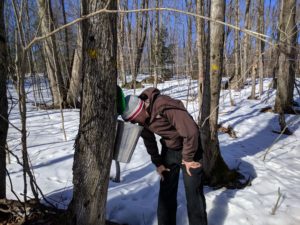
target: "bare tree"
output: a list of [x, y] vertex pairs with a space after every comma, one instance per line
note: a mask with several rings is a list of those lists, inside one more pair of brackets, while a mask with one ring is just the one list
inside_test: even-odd
[[[154, 87], [157, 87], [158, 80], [159, 68], [159, 61], [160, 49], [159, 42], [160, 24], [160, 18], [159, 11], [156, 11], [155, 14], [155, 27], [154, 50], [154, 63], [155, 61], [154, 68]], [[159, 0], [157, 0], [155, 1], [156, 5], [155, 4], [156, 8], [159, 8], [160, 3]]]
[[[258, 62], [258, 67], [259, 85], [259, 95], [261, 96], [263, 93], [263, 86], [264, 68], [263, 57], [264, 47], [264, 43], [262, 40], [256, 39], [256, 47]], [[264, 32], [264, 0], [258, 0], [257, 11], [258, 9], [257, 24], [257, 32], [263, 34]]]
[[[48, 77], [50, 81], [53, 99], [53, 103], [54, 107], [61, 107], [66, 97], [67, 91], [65, 87], [64, 80], [62, 74], [62, 70], [59, 62], [58, 55], [59, 57], [56, 41], [55, 35], [52, 35], [43, 42], [43, 47], [45, 58]], [[38, 0], [39, 6], [39, 15], [41, 22], [41, 26], [42, 34], [46, 34], [50, 32], [54, 29], [53, 21], [53, 17], [51, 5], [51, 1], [45, 0]]]
[[[246, 81], [248, 72], [249, 71], [248, 66], [249, 65], [248, 61], [249, 57], [248, 58], [249, 50], [249, 35], [245, 33], [244, 32], [243, 43], [243, 56], [242, 71], [242, 85]], [[250, 12], [251, 0], [246, 0], [245, 17], [244, 22], [245, 20], [245, 29], [250, 29]]]
[[[209, 184], [213, 186], [226, 185], [237, 179], [238, 172], [229, 170], [229, 169], [222, 157], [220, 151], [217, 128], [218, 126], [218, 121], [219, 103], [223, 62], [224, 30], [224, 26], [212, 22], [210, 26], [209, 64], [204, 81], [205, 88], [204, 89], [203, 105], [202, 110], [201, 124], [203, 124], [201, 131], [201, 138], [204, 151], [204, 164], [203, 164], [205, 173], [208, 179]], [[215, 20], [224, 21], [225, 15], [225, 1], [221, 0], [212, 0], [210, 8], [211, 12], [211, 18]]]
[[281, 2], [280, 10], [279, 27], [279, 41], [278, 46], [280, 51], [278, 60], [279, 64], [278, 72], [277, 93], [274, 107], [276, 112], [281, 113], [289, 113], [293, 112], [292, 106], [293, 104], [293, 96], [295, 77], [295, 63], [297, 55], [296, 49], [297, 43], [297, 29], [295, 17], [296, 15], [296, 0], [286, 0]]
[[[136, 13], [136, 19], [135, 17], [136, 23], [135, 44], [134, 64], [134, 68], [132, 78], [133, 76], [132, 88], [136, 89], [136, 79], [140, 68], [140, 64], [142, 57], [142, 55], [144, 48], [147, 32], [148, 25], [148, 21], [149, 13], [145, 12], [147, 13], [142, 13], [140, 16], [140, 13]], [[148, 6], [149, 0], [142, 0], [141, 4], [141, 8], [144, 9], [148, 8]], [[138, 3], [137, 0], [135, 0], [135, 4], [137, 7]]]
[[[72, 64], [71, 59], [70, 48], [69, 33], [67, 28], [65, 29], [64, 30], [64, 41], [66, 53], [65, 56], [66, 59], [64, 60], [66, 61], [67, 73], [70, 74], [71, 72]], [[67, 24], [67, 19], [65, 5], [65, 0], [60, 0], [61, 8], [62, 6], [63, 23], [66, 24]]]
[[[80, 125], [77, 137], [75, 143], [75, 151], [73, 169], [73, 180], [74, 188], [72, 201], [69, 207], [70, 213], [70, 224], [105, 225], [105, 209], [109, 179], [109, 175], [112, 159], [115, 132], [116, 120], [115, 122], [116, 110], [117, 60], [117, 14], [100, 14], [82, 23], [83, 35], [83, 53], [84, 51], [82, 104], [80, 116]], [[82, 5], [83, 15], [89, 14], [105, 7], [109, 1], [108, 9], [117, 10], [116, 1], [103, 0], [99, 1], [82, 0]]]
[[7, 64], [6, 37], [4, 17], [4, 1], [0, 1], [0, 199], [6, 197], [6, 142], [8, 127], [8, 106], [6, 90], [7, 72]]
[[[124, 86], [127, 83], [125, 67], [124, 47], [125, 41], [125, 15], [122, 13], [121, 12], [118, 18], [118, 62], [119, 76], [121, 79]], [[117, 1], [119, 2], [118, 4], [120, 7], [120, 0]]]
[[[238, 90], [241, 88], [242, 84], [241, 80], [240, 65], [240, 34], [239, 30], [236, 29], [234, 33], [234, 59], [235, 65], [234, 80], [234, 88]], [[239, 0], [235, 0], [235, 10], [234, 8], [235, 16], [235, 24], [238, 28], [240, 21], [239, 13], [240, 11], [240, 4]]]
[[[203, 90], [204, 70], [204, 22], [202, 19], [198, 18], [196, 20], [197, 35], [197, 39], [198, 63], [198, 71], [199, 69], [198, 76], [198, 97], [199, 113], [198, 122], [200, 122], [202, 108], [203, 96]], [[196, 3], [196, 10], [197, 14], [203, 15], [204, 13], [204, 7], [203, 0], [197, 0]]]
[[83, 60], [82, 55], [83, 54], [82, 49], [82, 31], [80, 26], [78, 26], [77, 41], [77, 46], [74, 53], [73, 63], [71, 73], [71, 75], [69, 87], [67, 95], [67, 99], [66, 101], [69, 106], [79, 107], [80, 105], [79, 101], [80, 103], [79, 97], [80, 99], [80, 93], [82, 86], [81, 87], [82, 81], [82, 64]]

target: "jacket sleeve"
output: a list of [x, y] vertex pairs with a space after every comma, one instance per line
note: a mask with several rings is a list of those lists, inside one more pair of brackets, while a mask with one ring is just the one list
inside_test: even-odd
[[190, 162], [194, 160], [194, 157], [196, 152], [198, 148], [198, 142], [199, 132], [198, 127], [194, 120], [193, 119], [186, 110], [174, 109], [171, 109], [163, 111], [165, 116], [183, 139], [183, 145], [182, 156], [184, 161]]
[[151, 157], [151, 160], [156, 166], [157, 167], [161, 165], [162, 165], [162, 160], [158, 150], [156, 139], [154, 133], [149, 130], [146, 128], [144, 128], [141, 134], [142, 139], [143, 137], [144, 143], [145, 145], [148, 153]]

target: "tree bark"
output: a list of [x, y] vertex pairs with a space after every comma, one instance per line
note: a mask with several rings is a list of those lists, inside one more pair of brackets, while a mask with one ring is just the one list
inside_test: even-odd
[[[263, 86], [264, 68], [263, 58], [264, 46], [264, 42], [258, 39], [256, 39], [256, 44], [257, 42], [256, 48], [257, 46], [258, 67], [259, 86], [259, 95], [261, 96], [263, 93]], [[257, 27], [257, 32], [263, 34], [264, 32], [264, 0], [258, 0], [258, 8]]]
[[[239, 30], [235, 29], [234, 34], [234, 58], [235, 64], [234, 83], [234, 87], [237, 91], [238, 90], [240, 89], [242, 85], [241, 86], [242, 81], [241, 83], [240, 63], [240, 34]], [[239, 27], [239, 22], [240, 24], [239, 17], [239, 0], [235, 0], [235, 25]]]
[[[224, 31], [224, 26], [215, 23], [211, 23], [210, 28], [210, 38], [209, 65], [206, 76], [210, 78], [209, 82], [205, 81], [205, 85], [210, 84], [210, 87], [204, 87], [204, 94], [202, 114], [201, 120], [203, 125], [201, 132], [201, 138], [204, 151], [204, 159], [203, 166], [209, 185], [214, 186], [225, 185], [236, 179], [237, 173], [232, 170], [231, 172], [221, 156], [219, 143], [217, 130], [218, 122], [219, 103], [223, 62]], [[225, 2], [222, 0], [212, 0], [210, 9], [211, 11], [211, 18], [220, 21], [224, 21], [225, 17]]]
[[280, 53], [279, 54], [279, 66], [278, 71], [277, 90], [275, 104], [274, 108], [276, 112], [281, 113], [288, 113], [292, 112], [294, 84], [295, 80], [295, 64], [297, 55], [296, 51], [297, 43], [297, 28], [295, 19], [296, 13], [296, 0], [286, 0], [281, 2], [280, 14], [279, 25], [279, 43], [278, 45]]
[[[72, 65], [70, 51], [70, 46], [69, 48], [70, 43], [69, 39], [68, 28], [67, 28], [65, 29], [64, 30], [65, 47], [66, 51], [66, 60], [67, 73], [70, 74], [71, 74]], [[61, 0], [62, 11], [63, 19], [64, 24], [67, 24], [67, 19], [65, 7], [65, 0]]]
[[[249, 73], [248, 63], [249, 57], [248, 58], [249, 50], [249, 35], [245, 33], [244, 32], [243, 45], [243, 54], [242, 79], [242, 83], [244, 84], [248, 76], [247, 76]], [[250, 14], [249, 16], [250, 10], [251, 0], [246, 0], [245, 18], [245, 29], [250, 29]]]
[[[159, 43], [160, 23], [159, 18], [160, 20], [159, 11], [156, 11], [155, 14], [155, 32], [154, 49], [154, 63], [155, 61], [154, 70], [154, 87], [157, 87], [158, 79], [159, 69], [160, 65], [159, 61], [160, 49]], [[159, 0], [156, 0], [156, 8], [159, 8]]]
[[[204, 23], [202, 19], [201, 18], [197, 18], [196, 20], [197, 38], [198, 64], [198, 68], [199, 72], [198, 73], [198, 106], [199, 112], [198, 123], [200, 124], [201, 113], [202, 109], [203, 95], [203, 90], [204, 70]], [[196, 13], [199, 15], [204, 15], [204, 7], [203, 0], [197, 0], [196, 5]]]
[[124, 52], [124, 45], [125, 41], [124, 37], [125, 35], [124, 22], [124, 14], [121, 13], [118, 18], [118, 64], [119, 76], [122, 81], [122, 85], [126, 85], [127, 81], [126, 78]]
[[[67, 92], [64, 82], [62, 74], [58, 57], [58, 53], [55, 36], [56, 35], [52, 35], [43, 42], [43, 49], [45, 56], [47, 73], [51, 86], [53, 98], [53, 103], [54, 107], [60, 107], [65, 99]], [[53, 29], [53, 18], [51, 6], [51, 1], [45, 0], [38, 0], [39, 6], [39, 16], [41, 20], [41, 28], [42, 34], [50, 33]]]
[[4, 1], [0, 1], [0, 198], [6, 198], [6, 143], [8, 127], [8, 106], [6, 90], [7, 72], [7, 62], [6, 37], [4, 17]]
[[71, 74], [70, 85], [68, 90], [66, 104], [70, 106], [79, 107], [80, 105], [80, 92], [82, 89], [82, 65], [83, 61], [82, 54], [83, 54], [82, 49], [82, 31], [81, 24], [79, 24], [78, 27], [77, 42], [77, 46], [75, 50]]
[[[136, 32], [135, 41], [136, 41], [134, 58], [134, 65], [133, 76], [132, 88], [136, 89], [136, 79], [140, 68], [140, 64], [142, 57], [142, 55], [146, 38], [148, 23], [148, 21], [149, 13], [145, 12], [147, 13], [142, 13], [142, 15], [141, 16], [137, 15], [140, 13], [136, 13]], [[143, 0], [142, 3], [141, 8], [143, 9], [147, 9], [149, 0]]]
[[[116, 120], [116, 95], [117, 75], [117, 15], [104, 13], [83, 22], [83, 50], [84, 54], [82, 104], [80, 115], [80, 125], [78, 134], [75, 144], [75, 151], [73, 169], [73, 198], [69, 207], [70, 213], [70, 224], [101, 225], [105, 225], [105, 209], [109, 179], [110, 170], [112, 159], [114, 143]], [[85, 15], [96, 11], [105, 7], [109, 0], [82, 0], [83, 14]], [[116, 10], [117, 6], [116, 1], [110, 1], [108, 9]]]

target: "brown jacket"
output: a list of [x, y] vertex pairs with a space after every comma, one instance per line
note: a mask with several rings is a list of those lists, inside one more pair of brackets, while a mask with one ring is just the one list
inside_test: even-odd
[[141, 99], [150, 103], [149, 108], [147, 108], [150, 118], [147, 120], [141, 135], [143, 139], [148, 152], [151, 156], [152, 162], [157, 166], [161, 165], [162, 161], [158, 149], [154, 133], [162, 137], [161, 143], [169, 149], [176, 150], [182, 150], [182, 156], [184, 160], [189, 162], [192, 161], [198, 148], [198, 141], [199, 133], [197, 125], [185, 108], [182, 102], [165, 95], [160, 95], [160, 91], [155, 88], [148, 88], [139, 96]]

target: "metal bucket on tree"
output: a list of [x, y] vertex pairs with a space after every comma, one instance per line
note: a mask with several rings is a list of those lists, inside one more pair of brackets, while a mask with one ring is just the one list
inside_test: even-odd
[[138, 140], [142, 131], [143, 127], [138, 125], [126, 122], [119, 120], [117, 120], [117, 127], [114, 150], [114, 154], [113, 159], [119, 162], [128, 163], [130, 162], [131, 158], [136, 146]]

